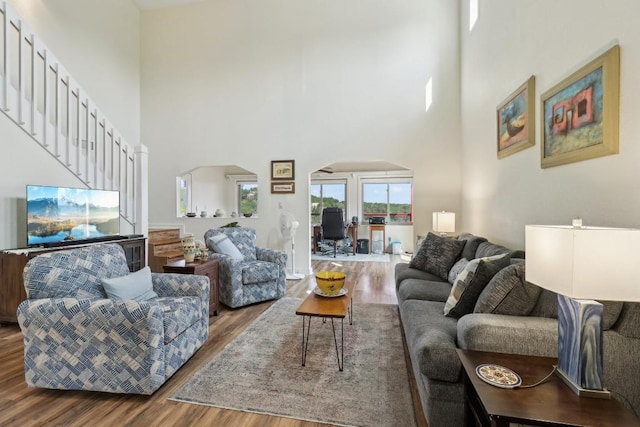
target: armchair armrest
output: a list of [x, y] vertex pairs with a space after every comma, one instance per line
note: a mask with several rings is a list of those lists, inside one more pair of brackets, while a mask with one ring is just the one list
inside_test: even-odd
[[557, 356], [558, 328], [556, 319], [538, 317], [518, 316], [473, 313], [462, 317], [457, 323], [457, 334], [458, 346], [463, 349], [541, 356], [552, 357]]
[[[161, 308], [148, 302], [143, 302], [103, 299], [97, 300], [65, 298], [25, 300], [17, 308], [18, 321], [24, 337], [25, 378], [29, 385], [42, 388], [79, 389], [120, 393], [131, 393], [150, 394], [164, 382], [163, 327], [163, 316]], [[133, 378], [130, 382], [113, 380], [121, 374]]]
[[152, 273], [152, 278], [154, 291], [161, 297], [197, 296], [208, 301], [209, 297], [209, 278], [205, 276], [186, 274], [164, 273]]
[[284, 252], [266, 248], [256, 247], [256, 256], [258, 260], [271, 262], [279, 265], [286, 268], [287, 258], [287, 254]]

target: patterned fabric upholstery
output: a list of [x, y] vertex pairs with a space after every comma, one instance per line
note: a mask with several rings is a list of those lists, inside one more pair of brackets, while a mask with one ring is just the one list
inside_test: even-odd
[[[241, 227], [209, 229], [203, 236], [208, 248], [212, 251], [211, 257], [220, 259], [219, 267], [220, 301], [226, 305], [233, 308], [267, 300], [279, 298], [285, 295], [286, 281], [286, 271], [287, 255], [283, 252], [255, 246], [256, 235], [254, 229]], [[218, 234], [225, 234], [238, 248], [246, 259], [239, 261], [224, 254], [216, 253], [209, 239]]]
[[182, 366], [208, 338], [209, 279], [205, 276], [152, 273], [154, 290], [160, 297], [142, 302], [106, 299], [100, 281], [101, 277], [118, 277], [129, 273], [123, 249], [118, 244], [105, 244], [44, 254], [29, 261], [25, 268], [24, 281], [28, 300], [22, 302], [18, 308], [18, 319], [24, 338], [25, 379], [29, 386], [58, 389], [99, 391], [117, 393], [151, 394]]

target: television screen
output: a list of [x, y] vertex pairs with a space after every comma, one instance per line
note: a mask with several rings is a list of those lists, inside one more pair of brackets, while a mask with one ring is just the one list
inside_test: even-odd
[[27, 215], [27, 246], [45, 245], [53, 243], [102, 238], [106, 236], [119, 235], [120, 224], [119, 211], [119, 191], [28, 185], [26, 193]]

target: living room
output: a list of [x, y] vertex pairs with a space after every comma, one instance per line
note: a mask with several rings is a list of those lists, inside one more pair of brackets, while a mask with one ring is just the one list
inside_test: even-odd
[[[11, 0], [13, 6], [131, 143], [149, 147], [149, 225], [178, 225], [197, 236], [229, 220], [179, 218], [176, 213], [175, 178], [185, 171], [203, 165], [237, 165], [257, 173], [260, 197], [259, 216], [241, 221], [256, 229], [260, 244], [270, 244], [269, 236], [277, 231], [279, 204], [300, 219], [309, 217], [309, 175], [324, 166], [341, 161], [388, 161], [413, 171], [413, 237], [431, 230], [431, 212], [444, 210], [456, 212], [456, 230], [469, 231], [509, 247], [524, 249], [526, 224], [568, 224], [579, 215], [587, 226], [640, 227], [640, 194], [634, 189], [639, 177], [640, 146], [633, 143], [640, 130], [634, 115], [640, 101], [636, 72], [640, 63], [640, 32], [635, 21], [640, 5], [630, 0], [541, 2], [479, 1], [478, 18], [470, 29], [470, 2], [441, 0], [388, 2], [243, 2], [201, 1], [154, 9], [140, 9], [130, 0], [108, 2]], [[540, 95], [616, 44], [620, 46], [619, 154], [543, 169], [540, 165]], [[76, 179], [4, 115], [0, 119], [1, 168], [5, 178], [1, 184], [0, 246], [10, 248], [24, 245], [24, 189], [27, 184], [79, 185]], [[536, 146], [498, 160], [496, 153], [496, 107], [533, 74], [536, 80]], [[270, 194], [270, 160], [296, 159], [295, 194]], [[298, 247], [310, 247], [312, 231], [303, 224], [295, 237]], [[309, 251], [296, 252], [296, 264], [305, 274], [311, 266]], [[432, 79], [431, 105], [425, 106], [425, 86]]]

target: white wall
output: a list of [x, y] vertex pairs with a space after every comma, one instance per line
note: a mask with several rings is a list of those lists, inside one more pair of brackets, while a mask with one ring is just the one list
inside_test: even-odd
[[[72, 75], [130, 144], [135, 145], [139, 142], [140, 117], [139, 12], [130, 0], [114, 0], [107, 2], [96, 0], [53, 0], [44, 2], [37, 0], [12, 0], [11, 3], [23, 19]], [[71, 186], [81, 186], [80, 182], [6, 116], [0, 113], [0, 200], [0, 248], [23, 247], [26, 243], [25, 185], [32, 184]]]
[[[640, 14], [640, 2], [633, 0], [565, 0], [560, 2], [527, 0], [518, 1], [502, 0], [480, 1], [479, 19], [472, 32], [468, 32], [468, 0], [462, 0], [461, 51], [463, 210], [463, 228], [514, 247], [524, 248], [524, 226], [531, 223], [570, 224], [572, 217], [581, 216], [586, 225], [640, 227], [640, 193], [637, 188], [640, 177], [640, 122], [637, 117], [640, 106], [640, 83], [637, 75], [640, 68], [640, 29], [636, 19]], [[616, 43], [621, 46], [620, 154], [546, 169], [540, 169], [540, 95]], [[496, 156], [496, 107], [532, 75], [536, 76], [536, 146], [500, 160]]]
[[[142, 13], [142, 141], [150, 150], [150, 225], [183, 222], [187, 231], [201, 237], [208, 228], [229, 222], [223, 219], [175, 220], [175, 176], [196, 166], [235, 164], [259, 174], [259, 218], [239, 220], [257, 229], [259, 244], [278, 247], [278, 202], [298, 218], [309, 218], [309, 172], [336, 161], [386, 160], [413, 170], [415, 179], [416, 233], [422, 234], [431, 228], [431, 211], [444, 209], [460, 211], [460, 164], [458, 28], [459, 3], [448, 0], [407, 0], [399, 3], [376, 0], [345, 2], [341, 0], [303, 1], [294, 0], [227, 2], [212, 0]], [[270, 195], [270, 160], [292, 159], [296, 161], [296, 193], [292, 195]], [[311, 231], [304, 222], [296, 237], [298, 269], [309, 267], [309, 252], [298, 248], [310, 247]], [[430, 76], [434, 83], [434, 105], [425, 113], [425, 84]]]

